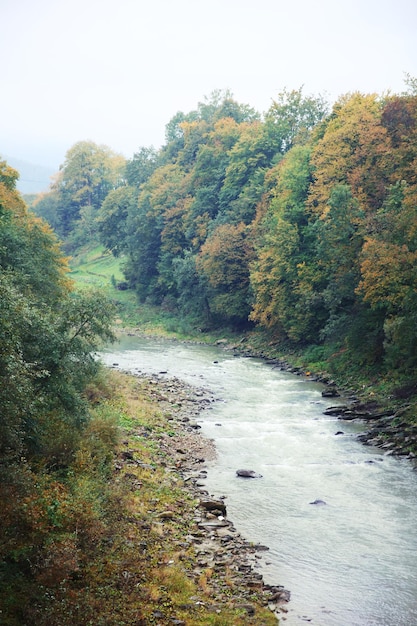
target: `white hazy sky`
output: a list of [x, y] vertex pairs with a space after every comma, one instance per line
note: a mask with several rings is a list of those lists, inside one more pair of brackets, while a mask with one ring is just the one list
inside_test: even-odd
[[417, 0], [138, 0], [0, 0], [0, 57], [1, 61], [0, 136], [0, 153], [56, 168], [64, 161], [66, 151], [77, 141], [88, 139], [106, 145], [130, 158], [142, 145], [160, 147], [164, 142], [165, 126], [177, 111], [190, 112], [215, 89], [230, 89], [237, 101], [252, 106], [261, 113], [266, 112], [275, 96], [285, 88], [296, 89], [302, 86], [304, 95], [324, 95], [332, 102], [342, 94], [358, 90], [366, 93], [403, 92], [405, 72], [417, 77]]

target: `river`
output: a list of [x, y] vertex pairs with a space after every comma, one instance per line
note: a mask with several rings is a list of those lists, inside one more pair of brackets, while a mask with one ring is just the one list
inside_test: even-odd
[[[237, 357], [222, 348], [163, 340], [124, 336], [118, 343], [103, 351], [100, 356], [103, 362], [130, 371], [175, 376], [193, 385], [210, 389], [220, 400], [203, 412], [198, 420], [204, 434], [215, 441], [219, 457], [208, 466], [206, 489], [213, 494], [226, 496], [228, 515], [239, 532], [249, 540], [267, 545], [270, 549], [259, 564], [266, 583], [283, 585], [292, 592], [284, 625], [293, 626], [309, 623], [315, 626], [415, 626], [417, 622], [417, 476], [408, 462], [383, 454], [379, 449], [362, 446], [355, 437], [363, 427], [324, 415], [323, 411], [331, 403], [321, 395], [323, 386], [306, 378], [278, 370], [257, 358]], [[258, 479], [236, 478], [236, 469], [251, 469], [263, 475]], [[310, 504], [317, 499], [324, 500], [325, 505]]]

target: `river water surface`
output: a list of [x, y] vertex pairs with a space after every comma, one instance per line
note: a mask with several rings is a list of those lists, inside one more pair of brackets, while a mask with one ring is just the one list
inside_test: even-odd
[[[283, 585], [292, 592], [285, 624], [292, 626], [309, 623], [315, 626], [417, 626], [417, 476], [408, 462], [385, 455], [379, 450], [363, 446], [356, 439], [360, 426], [323, 415], [330, 402], [320, 395], [324, 387], [303, 377], [279, 371], [257, 358], [237, 357], [218, 347], [179, 343], [167, 340], [122, 337], [119, 342], [100, 354], [102, 361], [108, 365], [118, 364], [120, 369], [176, 377], [196, 386], [209, 388], [221, 400], [203, 412], [198, 420], [204, 434], [215, 441], [218, 453], [216, 461], [208, 465], [207, 490], [215, 496], [225, 495], [228, 513], [236, 528], [246, 539], [267, 545], [270, 549], [259, 564], [266, 583]], [[263, 475], [260, 479], [236, 478], [236, 469], [252, 469]], [[317, 499], [325, 501], [325, 505], [309, 504]]]

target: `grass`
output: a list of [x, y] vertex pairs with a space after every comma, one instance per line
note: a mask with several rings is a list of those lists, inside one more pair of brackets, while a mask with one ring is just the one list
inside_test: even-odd
[[72, 276], [80, 283], [85, 283], [87, 287], [89, 285], [99, 286], [105, 289], [111, 282], [112, 275], [118, 281], [124, 280], [121, 265], [121, 260], [115, 257], [101, 246], [95, 246], [97, 247], [81, 249], [77, 256], [71, 259]]
[[134, 324], [137, 319], [137, 315], [138, 305], [136, 295], [130, 290], [123, 290], [117, 289], [116, 285], [124, 281], [122, 269], [123, 259], [116, 258], [101, 246], [97, 246], [93, 248], [85, 248], [80, 250], [76, 256], [70, 259], [71, 278], [73, 279], [77, 287], [82, 290], [99, 290], [116, 303], [119, 316], [119, 323], [129, 326]]
[[211, 332], [203, 332], [189, 320], [178, 317], [175, 313], [147, 303], [140, 303], [132, 290], [120, 290], [115, 286], [124, 281], [123, 268], [123, 258], [116, 258], [101, 246], [95, 246], [94, 248], [88, 247], [79, 250], [76, 255], [70, 261], [71, 277], [79, 289], [98, 289], [116, 304], [118, 316], [116, 322], [118, 326], [138, 330], [146, 334], [173, 337], [184, 340], [197, 340], [204, 343], [211, 343], [220, 337], [236, 337], [235, 333], [222, 329]]

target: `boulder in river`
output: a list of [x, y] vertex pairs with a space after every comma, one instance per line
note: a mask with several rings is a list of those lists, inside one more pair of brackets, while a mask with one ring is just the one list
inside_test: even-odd
[[250, 478], [260, 478], [263, 476], [262, 475], [252, 470], [242, 469], [240, 469], [236, 471], [236, 475], [239, 477]]

